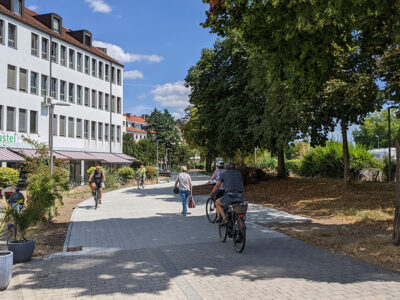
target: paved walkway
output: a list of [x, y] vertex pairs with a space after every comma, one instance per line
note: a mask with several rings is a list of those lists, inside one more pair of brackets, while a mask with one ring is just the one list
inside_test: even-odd
[[[28, 264], [16, 266], [12, 283], [8, 290], [0, 293], [0, 299], [54, 299], [75, 297], [101, 299], [147, 299], [152, 298], [175, 299], [399, 299], [400, 275], [360, 261], [313, 247], [261, 226], [257, 223], [292, 221], [303, 219], [288, 214], [252, 205], [248, 214], [248, 239], [244, 254], [235, 253], [230, 238], [226, 244], [218, 241], [217, 226], [206, 221], [204, 202], [207, 197], [196, 197], [197, 207], [191, 211], [192, 215], [184, 217], [179, 214], [181, 210], [180, 200], [172, 192], [172, 183], [164, 183], [141, 190], [130, 188], [112, 192], [105, 195], [102, 206], [96, 212], [93, 208], [93, 200], [84, 201], [75, 209], [65, 247], [82, 246], [82, 251], [57, 254], [45, 259], [35, 259]], [[203, 183], [204, 177], [194, 176], [198, 183]]]

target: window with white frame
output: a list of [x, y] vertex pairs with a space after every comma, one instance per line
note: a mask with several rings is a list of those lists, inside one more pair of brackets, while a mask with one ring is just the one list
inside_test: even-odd
[[57, 121], [58, 119], [56, 114], [53, 114], [52, 127], [53, 136], [57, 136], [58, 128], [58, 123]]
[[19, 71], [19, 91], [24, 92], [28, 92], [28, 87], [27, 78], [28, 80], [27, 70], [25, 69], [20, 68]]
[[66, 99], [66, 82], [62, 80], [60, 80], [60, 100], [61, 100], [65, 101]]
[[31, 54], [35, 56], [38, 56], [39, 54], [39, 39], [37, 34], [32, 33], [31, 36]]
[[42, 44], [41, 48], [42, 58], [44, 59], [48, 59], [49, 47], [49, 43], [48, 39], [47, 39], [43, 37], [42, 38]]
[[108, 111], [109, 111], [109, 95], [107, 94], [105, 94], [105, 110]]
[[117, 129], [117, 142], [120, 142], [121, 140], [121, 128], [118, 124]]
[[22, 0], [12, 0], [12, 11], [17, 14], [21, 16], [22, 16], [23, 9], [23, 5]]
[[107, 63], [105, 66], [105, 80], [108, 81], [109, 81], [109, 66]]
[[16, 67], [11, 65], [8, 65], [7, 74], [7, 88], [16, 90]]
[[85, 65], [84, 66], [85, 70], [85, 74], [89, 74], [90, 68], [90, 58], [89, 56], [85, 56], [85, 62], [84, 60]]
[[89, 138], [89, 122], [88, 120], [84, 120], [84, 138], [87, 139]]
[[77, 71], [82, 72], [82, 53], [79, 53], [78, 51], [77, 56]]
[[69, 83], [68, 92], [68, 99], [69, 103], [74, 103], [75, 99], [74, 100], [75, 96], [74, 98], [75, 87], [73, 83]]
[[31, 110], [30, 113], [30, 133], [33, 134], [37, 134], [38, 132], [38, 112], [36, 111]]
[[97, 63], [96, 59], [92, 59], [92, 65], [91, 63], [92, 71], [92, 76], [96, 77], [97, 76], [97, 72], [96, 67], [97, 67]]
[[8, 26], [8, 46], [12, 48], [17, 48], [17, 27], [14, 25], [9, 23]]
[[5, 39], [4, 36], [4, 21], [0, 19], [0, 44], [4, 44]]
[[66, 47], [61, 45], [60, 50], [60, 65], [65, 66], [66, 66], [66, 55], [67, 55], [66, 51]]
[[75, 51], [73, 49], [69, 49], [69, 68], [74, 69], [75, 69]]
[[70, 138], [74, 138], [74, 130], [75, 132], [74, 123], [74, 119], [73, 117], [69, 117], [68, 120], [68, 137]]
[[96, 90], [92, 90], [92, 96], [91, 98], [92, 108], [97, 108], [97, 92]]
[[52, 62], [57, 63], [58, 63], [58, 44], [56, 42], [52, 42], [51, 45], [51, 58]]
[[103, 138], [103, 125], [100, 121], [98, 124], [98, 140], [102, 140]]
[[111, 67], [111, 79], [112, 83], [116, 84], [114, 83], [116, 83], [115, 68], [116, 67]]
[[117, 84], [120, 85], [122, 84], [121, 71], [120, 69], [117, 69]]
[[41, 75], [41, 96], [47, 96], [48, 82], [48, 77], [45, 75]]
[[111, 131], [110, 135], [111, 137], [111, 141], [114, 142], [115, 140], [115, 125], [111, 125]]
[[109, 124], [105, 124], [105, 125], [104, 140], [107, 141], [108, 141], [109, 133]]
[[111, 112], [115, 113], [115, 96], [112, 96], [111, 99]]
[[84, 105], [86, 106], [90, 106], [90, 92], [89, 88], [85, 88], [84, 95]]
[[18, 120], [19, 126], [19, 132], [26, 133], [27, 131], [27, 110], [25, 109], [21, 109], [20, 107], [19, 112], [19, 116]]
[[82, 119], [79, 119], [79, 117], [76, 121], [76, 138], [82, 138]]
[[37, 95], [38, 91], [38, 87], [37, 89], [38, 83], [38, 74], [34, 72], [31, 72], [30, 81], [30, 90], [31, 94]]
[[82, 86], [78, 85], [77, 86], [77, 104], [82, 105], [82, 92], [83, 94]]
[[93, 121], [91, 123], [91, 139], [94, 140], [96, 139], [96, 123], [97, 122]]
[[99, 92], [98, 99], [98, 109], [102, 110], [103, 108], [103, 101], [104, 101], [103, 97], [103, 93], [101, 92]]
[[103, 79], [103, 62], [99, 61], [98, 66], [98, 75], [99, 79]]
[[50, 97], [55, 98], [53, 99], [57, 99], [57, 79], [55, 78], [51, 78], [50, 83]]
[[121, 103], [121, 99], [119, 96], [117, 99], [117, 113], [120, 114], [121, 114], [121, 108], [122, 110]]
[[66, 117], [60, 115], [59, 120], [59, 136], [65, 137], [66, 135]]
[[7, 125], [6, 127], [7, 131], [16, 131], [16, 109], [13, 107], [7, 107], [7, 119], [6, 121]]
[[61, 34], [61, 20], [55, 17], [53, 17], [53, 22], [52, 27], [53, 31], [57, 32], [57, 33]]
[[4, 110], [3, 112], [4, 108], [3, 105], [0, 105], [0, 130], [3, 130], [4, 116], [3, 117]]

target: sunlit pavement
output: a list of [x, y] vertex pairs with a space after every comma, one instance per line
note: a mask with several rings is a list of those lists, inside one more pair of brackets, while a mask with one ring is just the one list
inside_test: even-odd
[[[219, 243], [217, 226], [208, 222], [205, 216], [205, 197], [195, 197], [197, 205], [186, 218], [180, 215], [182, 208], [179, 197], [172, 193], [173, 182], [148, 186], [143, 190], [128, 188], [105, 194], [102, 205], [95, 211], [92, 198], [83, 202], [75, 209], [64, 248], [82, 247], [82, 251], [57, 254], [45, 259], [35, 259], [28, 264], [16, 266], [12, 283], [8, 290], [0, 293], [0, 299], [53, 299], [68, 298], [123, 299], [127, 298], [144, 299], [154, 298], [177, 299], [399, 299], [400, 279], [399, 274], [353, 259], [315, 248], [259, 225], [261, 223], [303, 220], [302, 218], [254, 205], [250, 206], [248, 216], [248, 237], [245, 252], [237, 255], [230, 239], [225, 243]], [[205, 183], [205, 177], [193, 173], [195, 184]]]

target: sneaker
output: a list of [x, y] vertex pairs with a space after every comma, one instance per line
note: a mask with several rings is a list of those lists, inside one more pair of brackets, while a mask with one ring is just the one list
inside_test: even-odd
[[186, 216], [187, 214], [188, 213], [182, 212], [181, 211], [181, 215]]
[[102, 204], [102, 200], [99, 200], [99, 204]]

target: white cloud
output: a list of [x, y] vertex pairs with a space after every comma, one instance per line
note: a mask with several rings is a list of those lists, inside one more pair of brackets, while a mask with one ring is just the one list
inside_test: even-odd
[[162, 106], [168, 108], [172, 108], [173, 110], [172, 114], [176, 117], [181, 117], [184, 115], [184, 111], [189, 104], [189, 99], [190, 89], [186, 88], [183, 81], [179, 81], [174, 83], [169, 83], [161, 85], [158, 85], [152, 90], [150, 92], [153, 96], [153, 100], [157, 102]]
[[120, 47], [116, 45], [109, 43], [98, 41], [93, 41], [93, 45], [97, 47], [106, 48], [107, 50], [108, 55], [109, 55], [115, 59], [123, 63], [127, 63], [143, 61], [158, 63], [164, 60], [165, 59], [161, 56], [155, 55], [143, 55], [130, 53], [126, 52]]
[[130, 71], [125, 71], [124, 74], [124, 79], [143, 79], [144, 77], [143, 73], [140, 71], [136, 70], [132, 70]]
[[36, 5], [31, 5], [27, 7], [29, 9], [33, 11], [36, 11], [40, 8]]
[[111, 6], [104, 2], [104, 0], [85, 0], [85, 2], [89, 4], [89, 6], [92, 10], [94, 12], [106, 13], [110, 13], [112, 10]]

